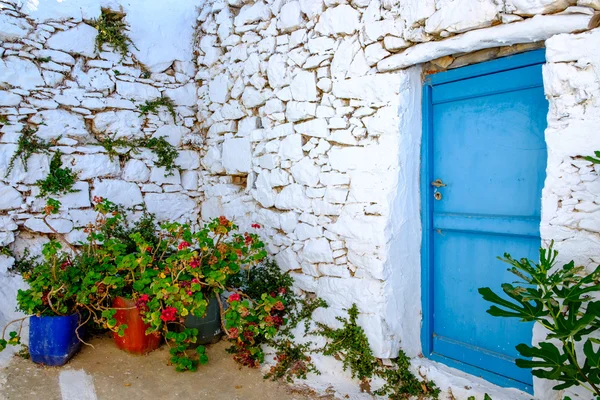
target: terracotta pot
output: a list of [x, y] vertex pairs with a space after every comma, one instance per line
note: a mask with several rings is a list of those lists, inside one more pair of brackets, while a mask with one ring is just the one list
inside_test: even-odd
[[[144, 323], [139, 312], [136, 308], [124, 310], [117, 310], [115, 317], [118, 325], [124, 324], [128, 325], [124, 332], [124, 336], [120, 337], [117, 333], [113, 333], [113, 337], [117, 347], [130, 353], [137, 354], [145, 354], [159, 348], [161, 341], [161, 336], [153, 334], [148, 335], [144, 334], [150, 325]], [[112, 306], [116, 308], [128, 308], [135, 307], [135, 301], [121, 297], [114, 298]]]

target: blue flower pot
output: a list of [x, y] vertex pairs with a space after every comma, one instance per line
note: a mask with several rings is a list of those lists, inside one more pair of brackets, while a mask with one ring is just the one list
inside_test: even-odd
[[74, 314], [67, 316], [31, 316], [30, 321], [29, 350], [31, 360], [36, 363], [52, 366], [59, 366], [63, 365], [79, 350], [81, 343], [77, 337], [76, 330], [79, 324], [80, 318], [80, 314]]

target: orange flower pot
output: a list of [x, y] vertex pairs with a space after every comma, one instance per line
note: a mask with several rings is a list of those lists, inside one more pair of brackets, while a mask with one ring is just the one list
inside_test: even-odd
[[139, 312], [135, 307], [135, 301], [121, 297], [114, 298], [112, 306], [116, 308], [132, 308], [117, 310], [115, 317], [118, 325], [126, 324], [127, 328], [124, 331], [124, 336], [120, 337], [117, 333], [113, 333], [114, 340], [118, 348], [134, 354], [145, 354], [159, 348], [161, 341], [161, 336], [153, 334], [147, 335], [145, 333], [149, 325], [144, 323]]

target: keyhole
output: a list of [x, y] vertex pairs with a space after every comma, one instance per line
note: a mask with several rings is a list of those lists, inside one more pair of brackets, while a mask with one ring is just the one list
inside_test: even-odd
[[436, 192], [435, 194], [434, 192], [434, 196], [435, 200], [439, 200], [438, 201], [442, 199], [442, 194], [440, 192]]

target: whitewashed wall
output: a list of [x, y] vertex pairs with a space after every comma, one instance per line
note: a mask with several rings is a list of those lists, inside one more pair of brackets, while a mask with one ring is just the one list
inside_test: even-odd
[[[414, 365], [460, 399], [489, 392], [496, 398], [518, 398], [520, 394], [495, 388], [482, 381], [417, 357], [420, 352], [420, 232], [418, 179], [421, 126], [421, 64], [432, 60], [436, 68], [454, 67], [527, 49], [529, 44], [546, 40], [548, 63], [544, 69], [546, 91], [551, 104], [547, 134], [549, 154], [548, 179], [544, 190], [542, 232], [544, 240], [556, 240], [563, 257], [587, 264], [600, 261], [597, 254], [600, 209], [596, 203], [596, 175], [590, 164], [576, 157], [600, 148], [597, 137], [600, 51], [597, 31], [575, 35], [562, 33], [585, 31], [591, 14], [600, 8], [599, 0], [467, 0], [339, 1], [331, 0], [271, 1], [216, 0], [194, 3], [104, 1], [115, 10], [123, 4], [135, 43], [134, 55], [154, 72], [149, 79], [143, 79], [129, 56], [122, 63], [114, 52], [93, 53], [94, 30], [80, 20], [99, 15], [99, 4], [90, 0], [80, 2], [26, 1], [18, 5], [0, 2], [0, 114], [8, 114], [11, 125], [0, 130], [0, 173], [3, 177], [23, 123], [41, 125], [41, 135], [64, 136], [59, 144], [66, 163], [80, 172], [79, 193], [62, 198], [65, 208], [55, 223], [72, 238], [80, 237], [79, 229], [90, 216], [90, 195], [101, 195], [128, 205], [144, 205], [164, 218], [207, 219], [224, 213], [248, 230], [252, 221], [265, 226], [259, 231], [282, 268], [291, 271], [299, 290], [314, 293], [327, 300], [331, 308], [316, 311], [315, 319], [330, 324], [355, 302], [376, 356], [393, 357], [401, 347], [415, 360]], [[41, 247], [44, 229], [39, 223], [40, 203], [31, 184], [48, 173], [48, 155], [32, 156], [27, 174], [20, 165], [0, 185], [0, 239], [19, 254], [25, 246]], [[169, 178], [153, 166], [151, 154], [145, 152], [123, 165], [113, 161], [94, 142], [94, 134], [105, 130], [133, 136], [166, 134], [181, 150], [179, 174]], [[334, 359], [316, 358], [323, 375], [310, 380], [311, 385], [322, 390], [331, 385], [352, 398], [366, 398]], [[12, 260], [5, 257], [0, 264], [0, 324], [11, 317], [19, 279], [5, 273]], [[145, 118], [137, 116], [136, 105], [165, 92], [178, 103], [176, 127], [167, 112]], [[536, 397], [552, 399], [546, 385], [536, 382]], [[39, 63], [34, 57], [52, 55], [51, 63]], [[196, 15], [195, 48], [191, 45]]]

